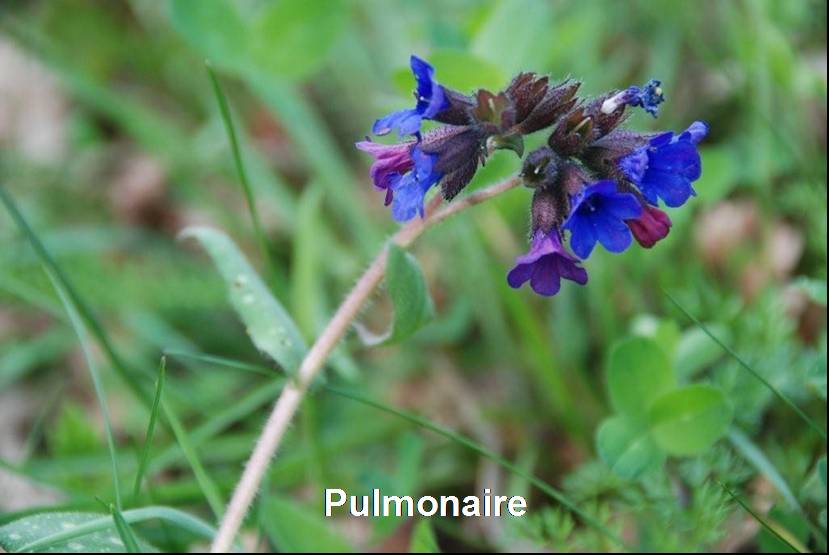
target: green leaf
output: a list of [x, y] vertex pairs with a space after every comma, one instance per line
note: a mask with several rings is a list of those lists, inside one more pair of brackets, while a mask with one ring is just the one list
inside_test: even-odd
[[635, 479], [652, 469], [660, 467], [665, 459], [665, 454], [655, 443], [648, 430], [643, 424], [631, 418], [623, 416], [617, 416], [605, 420], [598, 429], [596, 438], [598, 455], [620, 477], [628, 479]]
[[[681, 378], [690, 378], [697, 372], [702, 370], [717, 361], [723, 354], [719, 345], [714, 341], [700, 328], [695, 327], [684, 332], [679, 342], [676, 353], [675, 364], [677, 375]], [[711, 332], [725, 341], [730, 343], [731, 335], [727, 328], [718, 324], [711, 324], [707, 326]]]
[[316, 552], [320, 553], [335, 552], [349, 552], [354, 551], [347, 542], [329, 528], [325, 521], [314, 512], [285, 498], [271, 497], [265, 502], [263, 524], [270, 539], [281, 552]]
[[138, 540], [129, 525], [124, 518], [122, 513], [116, 506], [111, 504], [110, 507], [110, 512], [113, 518], [114, 523], [119, 536], [123, 544], [129, 553], [138, 553], [142, 551], [140, 546]]
[[313, 73], [323, 64], [329, 52], [347, 23], [347, 11], [344, 4], [338, 0], [281, 0], [277, 2], [267, 3], [265, 8], [257, 15], [256, 22], [250, 31], [251, 57], [256, 69], [270, 72], [277, 75], [299, 78]]
[[107, 400], [102, 381], [94, 358], [91, 344], [87, 335], [86, 329], [75, 307], [59, 281], [52, 272], [47, 269], [47, 273], [66, 311], [72, 326], [78, 338], [81, 348], [91, 379], [102, 417], [110, 460], [114, 494], [117, 508], [121, 506], [120, 480], [117, 462], [117, 457], [114, 437]]
[[826, 442], [826, 432], [797, 405], [789, 397], [785, 395], [752, 367], [740, 356], [722, 340], [718, 336], [714, 334], [692, 314], [686, 309], [668, 292], [664, 291], [669, 300], [687, 317], [723, 349], [747, 371], [759, 381], [792, 410], [814, 431]]
[[763, 526], [757, 536], [757, 542], [761, 553], [791, 553], [805, 552], [809, 550], [805, 547], [808, 542], [810, 530], [808, 523], [805, 519], [802, 512], [794, 510], [785, 510], [775, 506], [768, 512], [767, 521], [773, 531]]
[[729, 433], [729, 439], [739, 453], [760, 472], [764, 475], [783, 497], [792, 509], [802, 510], [795, 496], [789, 487], [782, 475], [758, 446], [754, 444], [748, 436], [737, 428], [732, 428]]
[[412, 533], [409, 553], [440, 553], [440, 551], [434, 531], [429, 521], [425, 519], [420, 519], [415, 526]]
[[325, 313], [323, 287], [321, 279], [321, 268], [324, 263], [323, 245], [319, 238], [320, 230], [325, 228], [321, 215], [322, 202], [324, 191], [318, 182], [305, 188], [298, 207], [298, 221], [293, 243], [294, 258], [291, 269], [291, 308], [297, 324], [307, 337], [313, 336], [318, 331], [317, 325]]
[[655, 341], [665, 352], [669, 359], [673, 360], [675, 356], [677, 346], [680, 340], [680, 332], [678, 324], [673, 320], [665, 319], [661, 319], [649, 314], [643, 314], [636, 317], [631, 324], [631, 330], [633, 335], [645, 337]]
[[610, 354], [608, 366], [608, 385], [611, 402], [617, 412], [635, 418], [644, 417], [648, 409], [657, 397], [675, 387], [675, 380], [668, 357], [659, 345], [652, 340], [642, 337], [634, 337], [615, 344]]
[[164, 387], [166, 372], [166, 356], [162, 356], [160, 363], [158, 377], [156, 383], [156, 388], [144, 443], [141, 453], [135, 479], [133, 491], [133, 499], [137, 499], [139, 494], [143, 479], [149, 460], [150, 451], [157, 421], [159, 413], [161, 399]]
[[187, 41], [189, 45], [213, 62], [227, 68], [239, 68], [247, 63], [248, 53], [248, 32], [244, 21], [229, 0], [170, 0], [169, 5], [170, 17], [173, 28]]
[[[88, 533], [67, 539], [56, 536], [56, 541], [52, 543], [47, 542], [40, 547], [36, 547], [33, 551], [49, 553], [74, 552], [88, 552], [93, 553], [123, 551], [127, 549], [117, 531], [112, 518], [108, 516], [94, 513], [79, 513], [49, 512], [36, 514], [16, 520], [0, 528], [0, 547], [9, 552], [14, 552], [41, 540], [102, 520], [102, 525]], [[158, 552], [151, 545], [138, 539], [137, 543], [141, 552]]]
[[[107, 332], [95, 315], [89, 305], [79, 293], [68, 277], [49, 252], [18, 208], [14, 200], [8, 193], [2, 184], [0, 184], [0, 201], [6, 208], [17, 226], [27, 239], [47, 272], [58, 282], [91, 332], [98, 341], [105, 355], [109, 360], [112, 366], [140, 401], [149, 407], [150, 399], [145, 393], [137, 378], [137, 370], [127, 365], [115, 347]], [[191, 449], [187, 458], [215, 514], [220, 516], [223, 505], [216, 487], [203, 470], [203, 466]], [[183, 449], [189, 444], [181, 422], [171, 408], [162, 403], [162, 410], [170, 427]]]
[[231, 148], [240, 184], [244, 193], [255, 235], [260, 247], [262, 257], [271, 273], [276, 274], [271, 258], [267, 240], [257, 211], [255, 197], [250, 183], [248, 179], [235, 128], [228, 103], [218, 78], [209, 63], [207, 69], [214, 91]]
[[653, 436], [659, 446], [671, 455], [696, 455], [702, 453], [726, 433], [732, 419], [732, 408], [722, 391], [710, 385], [690, 385], [663, 395], [654, 402], [649, 411], [648, 418]]
[[719, 484], [727, 494], [736, 502], [755, 520], [761, 525], [761, 531], [769, 532], [769, 536], [777, 539], [786, 552], [804, 552], [795, 544], [799, 542], [786, 531], [782, 529], [775, 523], [774, 524], [768, 521], [758, 513], [745, 501], [738, 496], [723, 483]]
[[231, 302], [235, 310], [246, 326], [247, 332], [256, 347], [271, 357], [288, 373], [293, 373], [298, 367], [306, 351], [306, 346], [295, 324], [279, 301], [274, 298], [239, 249], [227, 235], [218, 230], [205, 227], [190, 227], [181, 232], [181, 238], [195, 238], [201, 243], [213, 260], [228, 287]]
[[393, 243], [389, 248], [386, 271], [386, 281], [389, 293], [394, 306], [394, 319], [390, 330], [383, 335], [375, 336], [361, 328], [361, 335], [364, 342], [369, 345], [389, 344], [400, 341], [411, 335], [432, 318], [434, 314], [434, 309], [427, 285], [417, 260], [411, 255]]

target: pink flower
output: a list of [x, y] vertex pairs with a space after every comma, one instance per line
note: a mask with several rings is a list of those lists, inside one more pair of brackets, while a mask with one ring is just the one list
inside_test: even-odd
[[385, 205], [391, 204], [393, 196], [392, 186], [399, 180], [401, 176], [409, 171], [414, 165], [411, 153], [412, 147], [416, 144], [412, 141], [403, 143], [387, 145], [366, 140], [356, 143], [357, 148], [372, 155], [375, 159], [370, 169], [370, 175], [376, 188], [386, 191]]

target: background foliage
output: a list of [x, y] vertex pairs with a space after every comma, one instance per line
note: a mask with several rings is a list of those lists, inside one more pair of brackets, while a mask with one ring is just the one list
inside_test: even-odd
[[[697, 198], [672, 215], [675, 228], [655, 249], [593, 254], [588, 287], [567, 286], [552, 300], [508, 289], [504, 274], [525, 245], [529, 191], [518, 189], [442, 225], [413, 248], [422, 270], [400, 252], [397, 279], [362, 315], [361, 324], [378, 334], [407, 302], [418, 312], [398, 317], [389, 344], [366, 348], [354, 333], [332, 359], [326, 382], [448, 426], [564, 492], [573, 503], [638, 550], [790, 549], [734, 501], [731, 490], [794, 547], [826, 550], [826, 443], [665, 296], [667, 291], [776, 389], [826, 427], [826, 4], [818, 1], [650, 2], [237, 0], [9, 1], [0, 4], [0, 182], [78, 294], [54, 287], [29, 239], [11, 217], [0, 217], [0, 518], [1, 545], [10, 551], [38, 538], [9, 536], [37, 523], [50, 530], [65, 520], [98, 527], [93, 535], [68, 540], [92, 549], [110, 542], [181, 550], [203, 545], [237, 478], [287, 368], [314, 338], [363, 267], [395, 226], [367, 179], [367, 159], [352, 148], [379, 115], [406, 105], [412, 83], [406, 65], [411, 52], [433, 61], [441, 81], [456, 88], [501, 87], [520, 69], [581, 78], [588, 94], [660, 77], [668, 98], [658, 122], [637, 114], [631, 124], [641, 129], [682, 129], [696, 118], [710, 122]], [[241, 542], [251, 548], [289, 550], [406, 549], [619, 549], [519, 474], [379, 409], [319, 388], [309, 397], [269, 475]], [[528, 518], [487, 522], [321, 519], [321, 489], [337, 486], [359, 495], [376, 486], [401, 495], [471, 494], [486, 488], [530, 497]], [[224, 280], [194, 241], [176, 241], [176, 232], [193, 223], [222, 228], [263, 278], [228, 297]], [[204, 59], [209, 59], [223, 85], [238, 130], [242, 156], [266, 242], [257, 239]], [[477, 188], [514, 173], [520, 163], [511, 152], [497, 152], [470, 187]], [[226, 277], [255, 271], [215, 242], [208, 250]], [[93, 370], [100, 376], [115, 440], [116, 489]], [[401, 283], [421, 287], [420, 271], [435, 306], [400, 298]], [[268, 331], [274, 302], [293, 318], [271, 341]], [[160, 356], [168, 353], [160, 403], [153, 403]], [[78, 299], [98, 316], [110, 345], [89, 325]], [[83, 515], [41, 517], [43, 511], [111, 513], [114, 519]], [[150, 418], [159, 419], [145, 458], [142, 454]], [[404, 342], [393, 341], [429, 317], [431, 321]], [[132, 495], [137, 470], [145, 464], [138, 496]]]

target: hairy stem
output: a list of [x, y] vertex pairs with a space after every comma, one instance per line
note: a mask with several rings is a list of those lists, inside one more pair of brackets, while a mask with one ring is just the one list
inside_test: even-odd
[[[323, 367], [331, 352], [346, 333], [362, 307], [384, 276], [388, 249], [387, 244], [372, 262], [334, 314], [331, 320], [306, 355], [300, 366], [295, 378], [286, 384], [277, 400], [236, 487], [211, 548], [214, 553], [228, 552], [275, 453], [309, 386]], [[469, 195], [440, 208], [441, 196], [437, 194], [428, 205], [426, 218], [413, 220], [404, 226], [391, 238], [391, 242], [403, 247], [409, 246], [428, 229], [460, 211], [483, 202], [518, 185], [519, 179], [515, 177]]]

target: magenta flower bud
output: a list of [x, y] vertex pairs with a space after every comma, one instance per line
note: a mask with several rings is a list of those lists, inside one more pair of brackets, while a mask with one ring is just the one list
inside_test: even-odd
[[625, 221], [640, 245], [646, 248], [651, 248], [660, 240], [664, 238], [668, 235], [672, 223], [670, 217], [663, 211], [655, 207], [648, 205], [644, 205], [640, 218]]

